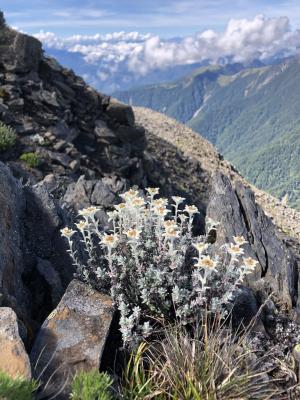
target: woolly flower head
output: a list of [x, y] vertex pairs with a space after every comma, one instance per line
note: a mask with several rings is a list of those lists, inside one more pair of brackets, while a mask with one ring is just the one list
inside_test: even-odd
[[233, 239], [236, 245], [241, 246], [247, 243], [248, 243], [243, 236], [233, 236]]
[[140, 231], [136, 229], [129, 229], [129, 230], [124, 232], [129, 240], [138, 240], [140, 236]]
[[256, 266], [258, 263], [258, 261], [250, 257], [246, 258], [243, 258], [243, 263], [247, 269], [251, 270], [249, 271], [254, 271]]
[[90, 207], [83, 209], [79, 211], [79, 215], [83, 216], [85, 218], [93, 218], [95, 215], [99, 210], [100, 209], [94, 206], [90, 206]]
[[111, 248], [115, 246], [118, 242], [118, 236], [113, 234], [104, 234], [102, 238], [101, 243], [107, 247]]
[[171, 226], [166, 229], [164, 234], [162, 235], [167, 238], [172, 239], [179, 237], [179, 232], [176, 227], [177, 226]]
[[61, 228], [61, 233], [63, 237], [65, 237], [69, 239], [77, 232], [67, 227], [66, 227], [62, 229]]
[[153, 201], [154, 208], [155, 207], [159, 207], [166, 206], [168, 204], [168, 200], [164, 198], [160, 198]]
[[169, 213], [169, 210], [164, 206], [158, 206], [154, 208], [154, 212], [157, 216], [164, 217]]
[[163, 223], [163, 224], [166, 230], [167, 229], [173, 227], [177, 227], [177, 225], [175, 221], [173, 220], [165, 220]]
[[229, 247], [228, 248], [228, 252], [233, 256], [238, 256], [244, 254], [244, 250], [238, 245], [231, 243]]
[[120, 198], [121, 197], [127, 201], [130, 200], [134, 199], [133, 198], [138, 196], [138, 191], [136, 190], [131, 189], [126, 192], [122, 194], [120, 194]]
[[159, 194], [159, 188], [153, 188], [149, 187], [147, 188], [146, 189], [146, 190], [151, 197], [155, 197], [154, 196]]
[[201, 254], [210, 246], [206, 243], [194, 243], [193, 246], [195, 248], [198, 250], [199, 254]]
[[141, 197], [136, 197], [132, 199], [131, 204], [135, 207], [141, 207], [145, 205], [145, 202], [143, 198]]
[[177, 205], [181, 204], [184, 200], [185, 202], [185, 198], [178, 196], [172, 196], [172, 199], [175, 203]]
[[200, 268], [211, 269], [215, 269], [218, 263], [209, 256], [202, 256], [194, 266]]
[[194, 205], [186, 205], [184, 211], [188, 213], [189, 215], [193, 215], [199, 212], [197, 207]]
[[117, 211], [120, 212], [122, 212], [125, 208], [126, 210], [126, 205], [125, 203], [121, 203], [119, 204], [114, 206]]
[[75, 223], [75, 225], [80, 232], [81, 230], [81, 232], [87, 229], [89, 226], [88, 222], [86, 220], [82, 220], [77, 223]]

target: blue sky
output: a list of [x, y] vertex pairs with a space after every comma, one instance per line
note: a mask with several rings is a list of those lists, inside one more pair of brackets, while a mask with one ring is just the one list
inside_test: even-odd
[[41, 30], [50, 31], [60, 36], [66, 36], [74, 34], [87, 34], [104, 33], [120, 31], [138, 31], [142, 33], [150, 32], [165, 37], [183, 36], [207, 29], [223, 30], [230, 18], [252, 18], [259, 13], [271, 17], [288, 16], [293, 29], [300, 27], [300, 0], [294, 0], [166, 0], [41, 0], [1, 0], [0, 7], [5, 13], [9, 24], [32, 34]]

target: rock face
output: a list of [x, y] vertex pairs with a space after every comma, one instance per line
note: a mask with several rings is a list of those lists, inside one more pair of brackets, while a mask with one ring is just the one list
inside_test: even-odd
[[34, 331], [37, 323], [45, 318], [45, 314], [55, 307], [63, 294], [63, 289], [69, 282], [72, 277], [72, 265], [66, 252], [65, 243], [60, 235], [60, 229], [66, 222], [67, 216], [50, 195], [44, 183], [39, 184], [32, 187], [21, 185], [19, 181], [14, 178], [9, 168], [0, 162], [0, 294], [0, 305], [11, 307], [26, 326], [30, 327], [30, 331]]
[[216, 174], [212, 180], [210, 199], [207, 210], [207, 216], [220, 223], [217, 232], [217, 237], [215, 245], [217, 249], [221, 246], [226, 243], [232, 242], [232, 237], [239, 235], [243, 236], [249, 241], [249, 245], [244, 247], [245, 255], [251, 256], [259, 261], [260, 268], [252, 278], [252, 285], [257, 288], [259, 279], [273, 291], [277, 293], [284, 302], [291, 307], [296, 305], [299, 297], [298, 286], [298, 271], [300, 266], [300, 262], [297, 254], [284, 238], [268, 217], [264, 213], [260, 206], [256, 204], [253, 192], [238, 181], [234, 188], [229, 179], [225, 176], [221, 174]]
[[27, 292], [21, 278], [25, 268], [23, 257], [22, 246], [23, 231], [22, 226], [23, 222], [22, 218], [25, 210], [25, 201], [20, 183], [13, 177], [10, 170], [4, 164], [0, 163], [0, 253], [0, 286], [1, 302], [14, 308], [18, 305], [21, 313], [25, 313], [28, 302]]
[[1, 350], [0, 365], [0, 371], [4, 372], [13, 378], [22, 377], [26, 379], [31, 379], [31, 368], [28, 355], [27, 354], [23, 343], [19, 335], [16, 315], [12, 309], [5, 307], [0, 307], [0, 346]]
[[84, 370], [99, 369], [101, 358], [113, 315], [113, 308], [111, 299], [107, 296], [99, 293], [77, 280], [73, 280], [70, 284], [66, 292], [58, 306], [49, 316], [42, 326], [32, 350], [31, 355], [31, 359], [32, 365], [37, 365], [34, 372], [35, 377], [40, 376], [42, 383], [45, 384], [48, 382], [48, 393], [61, 391], [60, 399], [69, 399], [68, 395], [70, 378], [79, 370]]
[[[143, 152], [146, 146], [144, 129], [135, 125], [134, 115], [131, 108], [95, 91], [71, 71], [59, 65], [54, 59], [44, 56], [40, 42], [36, 39], [10, 29], [2, 22], [0, 26], [0, 119], [18, 131], [18, 143], [12, 150], [0, 155], [0, 160], [17, 162], [15, 169], [21, 177], [35, 181], [50, 173], [70, 175], [77, 180], [80, 175], [93, 175], [97, 178], [113, 173], [121, 178], [125, 177], [130, 185], [134, 183], [140, 184], [146, 174], [143, 168]], [[25, 164], [18, 161], [21, 153], [35, 152], [40, 160], [38, 171], [28, 169]]]

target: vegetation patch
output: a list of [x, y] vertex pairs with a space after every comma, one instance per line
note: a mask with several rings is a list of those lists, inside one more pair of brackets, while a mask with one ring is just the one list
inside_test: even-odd
[[[64, 228], [61, 234], [68, 239], [70, 254], [77, 269], [77, 276], [99, 290], [109, 292], [121, 314], [120, 325], [125, 346], [134, 347], [141, 341], [148, 337], [160, 327], [178, 320], [185, 324], [195, 321], [206, 309], [213, 313], [221, 313], [226, 319], [233, 301], [239, 290], [239, 285], [247, 274], [254, 271], [258, 262], [251, 258], [243, 257], [244, 251], [242, 246], [248, 242], [241, 236], [233, 237], [233, 242], [223, 247], [224, 261], [212, 256], [208, 236], [192, 237], [192, 222], [199, 209], [193, 205], [184, 205], [185, 198], [173, 196], [171, 205], [165, 198], [157, 198], [159, 190], [155, 188], [148, 188], [147, 193], [142, 197], [138, 191], [132, 189], [122, 195], [124, 202], [116, 206], [114, 211], [108, 214], [113, 227], [111, 233], [101, 232], [95, 216], [99, 210], [96, 206], [83, 209], [79, 213], [82, 218], [75, 226], [76, 230]], [[74, 235], [78, 235], [84, 246], [84, 257], [79, 259], [78, 254], [82, 254], [76, 247]], [[207, 219], [207, 234], [216, 229], [217, 223]]]
[[0, 371], [0, 400], [33, 400], [33, 393], [37, 390], [38, 384], [33, 380], [29, 381], [22, 378], [13, 379], [6, 374]]
[[37, 154], [32, 152], [28, 152], [30, 153], [25, 153], [21, 155], [20, 160], [24, 162], [31, 168], [37, 168], [39, 165], [40, 164], [40, 160]]
[[15, 130], [7, 125], [0, 121], [0, 152], [3, 151], [5, 151], [15, 145], [17, 137]]
[[72, 383], [72, 390], [71, 399], [76, 400], [113, 400], [112, 393], [111, 395], [110, 389], [112, 382], [111, 378], [105, 373], [100, 373], [96, 371], [85, 372], [81, 372], [76, 375]]

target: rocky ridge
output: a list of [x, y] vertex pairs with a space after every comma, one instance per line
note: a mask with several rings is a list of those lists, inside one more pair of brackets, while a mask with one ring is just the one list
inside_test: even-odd
[[[267, 295], [269, 289], [276, 292], [291, 310], [297, 311], [299, 303], [299, 242], [293, 225], [287, 225], [273, 214], [273, 222], [263, 211], [264, 205], [273, 199], [256, 191], [257, 204], [252, 190], [234, 168], [217, 154], [211, 145], [187, 128], [164, 116], [144, 109], [133, 109], [95, 91], [74, 74], [43, 54], [40, 43], [35, 39], [9, 29], [0, 15], [0, 120], [14, 128], [17, 133], [16, 145], [0, 154], [0, 311], [7, 307], [16, 313], [20, 337], [29, 353], [30, 349], [33, 368], [40, 348], [47, 345], [53, 369], [64, 359], [64, 376], [74, 372], [73, 366], [81, 363], [88, 370], [90, 358], [92, 367], [99, 366], [106, 338], [113, 335], [111, 324], [114, 314], [108, 299], [72, 279], [73, 268], [60, 233], [62, 227], [73, 222], [79, 208], [95, 205], [101, 209], [97, 216], [103, 229], [109, 229], [107, 213], [120, 199], [119, 194], [134, 185], [140, 188], [158, 186], [164, 196], [181, 195], [198, 206], [201, 212], [200, 217], [196, 219], [194, 229], [198, 233], [203, 232], [206, 214], [220, 221], [222, 228], [215, 239], [216, 247], [235, 235], [245, 235], [250, 243], [246, 253], [259, 259], [260, 267], [247, 283]], [[22, 154], [32, 152], [38, 156], [39, 165], [31, 167], [19, 159]], [[70, 338], [68, 326], [83, 325], [79, 335]], [[290, 230], [295, 238], [288, 236], [276, 227], [282, 223], [285, 231]], [[89, 315], [87, 328], [81, 323], [80, 318]], [[90, 338], [88, 330], [91, 326], [98, 327]], [[74, 359], [63, 355], [75, 349]], [[279, 209], [290, 212], [288, 208], [278, 205]], [[110, 358], [114, 360], [114, 354], [108, 351]], [[5, 368], [0, 359], [0, 369]], [[67, 398], [67, 391], [61, 398]]]

